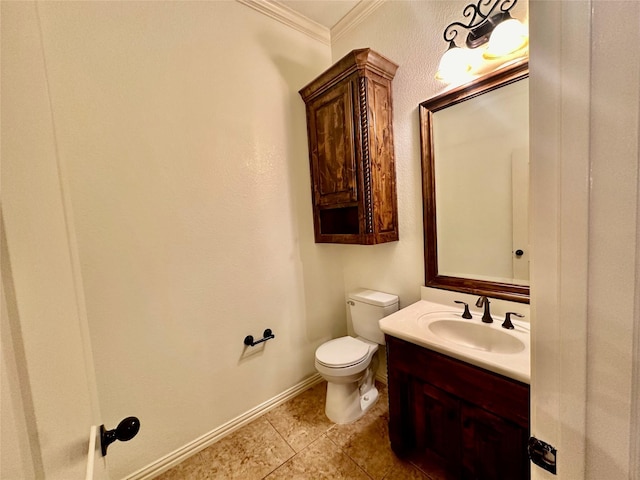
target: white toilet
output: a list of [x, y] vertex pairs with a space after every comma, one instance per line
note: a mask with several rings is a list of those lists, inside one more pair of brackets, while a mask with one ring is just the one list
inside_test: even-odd
[[315, 356], [315, 365], [317, 370], [328, 383], [325, 412], [329, 419], [338, 424], [350, 423], [361, 417], [377, 401], [378, 393], [374, 380], [378, 365], [378, 345], [385, 345], [384, 335], [379, 326], [380, 319], [398, 310], [398, 296], [371, 290], [361, 289], [350, 294], [348, 304], [356, 337], [347, 336], [331, 340], [318, 347]]

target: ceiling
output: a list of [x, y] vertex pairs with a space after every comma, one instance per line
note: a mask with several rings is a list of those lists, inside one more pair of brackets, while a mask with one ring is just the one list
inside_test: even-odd
[[320, 24], [330, 29], [361, 1], [359, 0], [281, 0], [276, 3], [282, 4], [315, 22]]

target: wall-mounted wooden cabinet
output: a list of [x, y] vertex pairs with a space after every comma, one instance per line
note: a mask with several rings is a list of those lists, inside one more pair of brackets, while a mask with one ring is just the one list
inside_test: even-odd
[[446, 480], [474, 479], [491, 480], [526, 480], [530, 478], [527, 444], [529, 433], [530, 390], [528, 385], [516, 381], [393, 337], [386, 336], [389, 391], [389, 430], [392, 449], [400, 456], [411, 460], [431, 477]]
[[398, 240], [397, 208], [392, 120], [392, 96], [391, 83], [398, 66], [370, 49], [358, 49], [350, 53], [299, 92], [306, 104], [315, 237], [317, 243], [375, 244]]

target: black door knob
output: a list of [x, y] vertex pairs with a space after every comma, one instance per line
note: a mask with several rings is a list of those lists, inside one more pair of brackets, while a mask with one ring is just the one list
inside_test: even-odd
[[520, 249], [517, 249], [514, 253], [517, 257], [521, 257], [524, 253], [524, 251]]
[[135, 437], [140, 428], [140, 422], [138, 418], [134, 417], [127, 417], [121, 421], [115, 429], [111, 430], [106, 430], [103, 424], [100, 428], [102, 456], [106, 456], [108, 446], [116, 440], [123, 441], [128, 441]]

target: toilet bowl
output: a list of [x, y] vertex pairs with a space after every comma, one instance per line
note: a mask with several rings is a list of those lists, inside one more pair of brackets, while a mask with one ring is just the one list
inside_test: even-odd
[[327, 382], [327, 393], [325, 407], [325, 412], [328, 418], [335, 423], [342, 424], [351, 423], [359, 418], [377, 402], [378, 391], [375, 385], [375, 377], [378, 367], [378, 349], [380, 344], [384, 344], [384, 335], [379, 328], [378, 320], [398, 309], [398, 296], [375, 291], [361, 289], [349, 295], [348, 303], [351, 314], [354, 330], [360, 336], [356, 337], [347, 336], [330, 340], [317, 348], [315, 356], [315, 368]]
[[361, 338], [347, 337], [332, 340], [320, 346], [316, 352], [315, 366], [317, 370], [327, 382], [327, 394], [325, 408], [325, 412], [328, 418], [335, 423], [341, 424], [350, 423], [361, 417], [376, 401], [378, 397], [378, 391], [375, 385], [374, 379], [377, 368], [377, 357], [378, 345]]

